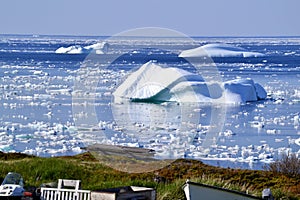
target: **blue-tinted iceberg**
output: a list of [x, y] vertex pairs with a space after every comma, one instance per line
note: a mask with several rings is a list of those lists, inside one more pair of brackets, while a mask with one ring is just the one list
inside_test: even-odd
[[125, 81], [113, 93], [115, 102], [121, 102], [125, 100], [147, 102], [166, 102], [170, 101], [179, 102], [201, 102], [224, 103], [242, 103], [264, 99], [266, 98], [267, 94], [263, 87], [251, 79], [238, 79], [225, 82], [206, 82], [200, 75], [191, 73], [187, 71], [177, 68], [164, 68], [152, 62], [148, 62], [140, 67], [138, 70], [129, 75]]
[[264, 56], [264, 54], [256, 52], [251, 52], [246, 50], [246, 49], [225, 44], [208, 44], [203, 46], [187, 50], [182, 51], [179, 55], [179, 57], [187, 58], [196, 57], [207, 57], [205, 56], [214, 57], [255, 57]]
[[80, 54], [87, 53], [104, 54], [108, 49], [108, 43], [104, 42], [99, 42], [94, 44], [82, 47], [83, 46], [78, 45], [74, 45], [67, 47], [61, 47], [56, 50], [55, 53], [62, 54]]

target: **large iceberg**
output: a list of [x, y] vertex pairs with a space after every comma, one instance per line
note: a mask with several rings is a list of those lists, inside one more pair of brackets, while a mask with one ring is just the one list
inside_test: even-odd
[[201, 102], [224, 103], [242, 103], [264, 99], [266, 98], [267, 94], [263, 87], [251, 79], [237, 79], [225, 82], [206, 82], [200, 75], [191, 73], [182, 69], [169, 67], [165, 68], [160, 66], [155, 63], [150, 61], [142, 66], [136, 71], [129, 75], [126, 79], [113, 93], [115, 102], [121, 102], [125, 100], [140, 102], [166, 102], [170, 101], [179, 102]]
[[108, 49], [108, 43], [104, 42], [99, 42], [94, 44], [82, 47], [83, 46], [78, 45], [74, 45], [67, 47], [61, 47], [57, 49], [56, 49], [55, 53], [60, 54], [80, 54], [87, 53], [104, 54]]
[[187, 58], [196, 57], [208, 57], [206, 56], [213, 57], [255, 57], [264, 56], [264, 54], [256, 52], [251, 52], [246, 50], [246, 49], [225, 44], [208, 44], [200, 47], [182, 51], [179, 55], [179, 57]]

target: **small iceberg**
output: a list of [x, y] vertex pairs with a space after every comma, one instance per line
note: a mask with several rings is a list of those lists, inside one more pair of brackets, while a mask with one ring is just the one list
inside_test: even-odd
[[82, 54], [86, 53], [86, 54], [90, 53], [99, 54], [103, 54], [108, 51], [108, 47], [109, 47], [108, 43], [104, 42], [99, 42], [94, 44], [82, 47], [79, 45], [74, 45], [67, 47], [61, 47], [56, 50], [55, 53], [60, 54]]
[[65, 47], [61, 47], [56, 50], [55, 53], [60, 54], [81, 54], [83, 52], [82, 47], [78, 45], [74, 45], [74, 46]]
[[264, 99], [268, 96], [263, 87], [251, 79], [237, 79], [225, 82], [206, 82], [200, 75], [191, 73], [182, 69], [169, 67], [167, 68], [162, 67], [157, 64], [150, 61], [142, 66], [136, 71], [129, 75], [123, 83], [117, 88], [113, 94], [115, 103], [120, 103], [125, 100], [137, 102], [150, 102], [154, 103], [163, 102], [195, 102], [228, 103], [242, 103]]
[[251, 52], [246, 50], [246, 49], [225, 44], [208, 44], [203, 46], [187, 50], [182, 51], [179, 55], [179, 57], [187, 58], [200, 57], [208, 57], [206, 56], [213, 57], [255, 57], [264, 56], [264, 54], [256, 52]]

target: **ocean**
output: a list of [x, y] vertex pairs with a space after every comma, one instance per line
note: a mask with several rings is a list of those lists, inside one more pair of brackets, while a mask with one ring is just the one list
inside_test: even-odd
[[[194, 37], [190, 39], [175, 37], [122, 37], [112, 40], [108, 37], [75, 36], [0, 35], [0, 152], [19, 152], [46, 157], [65, 155], [73, 155], [84, 152], [86, 147], [94, 143], [153, 149], [157, 159], [191, 158], [213, 165], [234, 168], [262, 169], [264, 165], [276, 160], [284, 153], [294, 153], [300, 158], [300, 37]], [[264, 87], [268, 95], [265, 100], [236, 104], [213, 104], [207, 103], [185, 104], [170, 102], [159, 103], [139, 102], [131, 102], [119, 104], [114, 103], [112, 94], [121, 83], [135, 70], [150, 60], [165, 67], [174, 67], [196, 73], [200, 70], [186, 59], [177, 57], [182, 51], [207, 44], [226, 44], [252, 52], [257, 52], [263, 55], [258, 57], [218, 56], [211, 58], [216, 70], [210, 77], [226, 81], [239, 78], [250, 78]], [[94, 49], [90, 45], [99, 44], [102, 50]], [[56, 52], [61, 46], [65, 52]], [[210, 132], [212, 127], [217, 127], [214, 132]]]

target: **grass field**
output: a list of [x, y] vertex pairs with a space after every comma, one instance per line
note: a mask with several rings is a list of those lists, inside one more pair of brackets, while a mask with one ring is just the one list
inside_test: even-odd
[[[183, 159], [176, 160], [165, 167], [161, 169], [150, 172], [136, 173], [128, 173], [119, 171], [107, 166], [93, 156], [95, 155], [88, 152], [74, 156], [66, 157], [41, 158], [17, 153], [10, 153], [8, 154], [0, 152], [0, 177], [4, 178], [7, 173], [13, 171], [21, 174], [25, 181], [25, 185], [39, 187], [42, 183], [55, 182], [60, 178], [67, 179], [77, 179], [81, 180], [83, 189], [95, 190], [116, 187], [132, 185], [156, 188], [157, 192], [157, 198], [161, 200], [174, 199], [185, 199], [182, 187], [187, 178], [195, 182], [204, 183], [225, 188], [237, 190], [243, 192], [247, 192], [256, 196], [261, 196], [261, 193], [264, 188], [271, 188], [272, 192], [276, 199], [300, 199], [300, 175], [292, 176], [276, 172], [266, 171], [246, 170], [223, 168], [206, 165], [199, 161]], [[158, 177], [161, 181], [159, 183], [154, 179]], [[140, 168], [143, 163], [139, 163]]]

